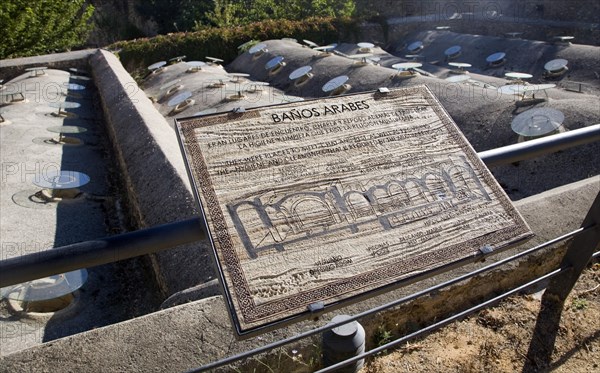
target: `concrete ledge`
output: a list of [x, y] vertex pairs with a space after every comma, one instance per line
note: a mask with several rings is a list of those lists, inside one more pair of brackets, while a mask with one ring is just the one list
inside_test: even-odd
[[40, 66], [45, 66], [56, 69], [64, 69], [72, 67], [79, 68], [87, 68], [87, 61], [88, 57], [96, 52], [96, 49], [88, 49], [79, 51], [51, 54], [39, 56], [0, 60], [0, 79], [7, 81], [16, 76], [22, 73], [25, 67]]
[[[132, 218], [139, 227], [148, 227], [177, 221], [198, 215], [175, 132], [123, 67], [115, 55], [107, 51], [99, 50], [90, 59], [90, 64], [102, 101], [102, 105], [112, 143], [127, 190], [122, 193], [128, 197]], [[212, 260], [205, 242], [181, 247], [149, 256], [164, 297], [208, 281], [214, 277]]]
[[[46, 371], [70, 371], [85, 372], [108, 371], [145, 372], [183, 371], [290, 335], [315, 326], [307, 321], [245, 342], [235, 341], [222, 298], [218, 296], [172, 308], [115, 325], [72, 336], [7, 356], [0, 361], [4, 370], [13, 372]], [[552, 269], [561, 259], [560, 251], [547, 250], [452, 288], [361, 321], [369, 337], [381, 325], [397, 334], [410, 331], [441, 317], [491, 297], [496, 292], [513, 287]], [[538, 237], [528, 247], [578, 228], [593, 200], [600, 191], [600, 177], [595, 177], [519, 201], [516, 205]], [[415, 284], [341, 310], [340, 313], [354, 313], [400, 297], [472, 269], [471, 265], [441, 276]], [[297, 348], [306, 358], [310, 353], [313, 341], [302, 341], [296, 346], [288, 346], [265, 357], [265, 364], [277, 371], [291, 371], [303, 366], [288, 358], [290, 349]], [[506, 256], [524, 248], [520, 248], [493, 258]], [[322, 324], [334, 315], [329, 314], [317, 324]], [[241, 371], [252, 371], [251, 367], [245, 366]], [[368, 339], [368, 349], [373, 342]]]
[[600, 176], [596, 175], [590, 178], [552, 189], [542, 193], [517, 201], [515, 205], [525, 219], [530, 225], [536, 235], [528, 244], [532, 246], [549, 240], [557, 236], [579, 228], [596, 195], [600, 192]]

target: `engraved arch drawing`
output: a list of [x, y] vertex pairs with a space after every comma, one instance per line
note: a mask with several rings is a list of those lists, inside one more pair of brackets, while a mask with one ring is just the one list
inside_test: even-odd
[[491, 199], [476, 174], [463, 157], [461, 157], [462, 161], [461, 163], [453, 162], [452, 165], [445, 169], [445, 172], [454, 189], [454, 193], [457, 194], [459, 199], [466, 198], [480, 198], [488, 200]]
[[253, 200], [246, 200], [233, 205], [227, 205], [228, 211], [238, 235], [248, 254], [252, 258], [256, 258], [259, 250], [265, 246], [274, 246], [277, 250], [282, 251], [283, 247], [277, 241], [273, 231], [273, 224], [269, 215], [258, 197]]
[[306, 195], [293, 203], [290, 210], [294, 219], [294, 227], [299, 231], [308, 232], [316, 228], [325, 230], [330, 226], [336, 224], [335, 214], [331, 206], [322, 198], [312, 195]]
[[272, 223], [272, 227], [268, 227], [271, 233], [275, 242], [280, 242], [284, 241], [293, 230], [292, 225], [294, 221], [290, 219], [291, 213], [284, 207], [275, 208], [275, 207], [268, 205], [264, 208], [269, 217], [270, 216]]
[[370, 197], [370, 199], [379, 214], [384, 214], [393, 211], [397, 210], [400, 204], [400, 200], [394, 195], [390, 194], [390, 182], [370, 188], [368, 192]]
[[422, 178], [427, 189], [427, 197], [430, 202], [434, 202], [440, 200], [445, 199], [449, 197], [451, 193], [451, 189], [449, 185], [447, 180], [439, 173], [430, 172], [425, 174], [424, 174]]
[[352, 218], [355, 222], [361, 218], [374, 215], [375, 211], [372, 206], [370, 202], [364, 192], [358, 191], [350, 191], [346, 193], [345, 192], [344, 197]]
[[389, 195], [394, 197], [397, 202], [398, 207], [404, 207], [410, 205], [410, 200], [408, 192], [404, 184], [394, 180], [388, 183], [388, 191]]
[[410, 177], [401, 182], [405, 186], [408, 197], [411, 202], [411, 205], [415, 206], [421, 204], [427, 203], [428, 202], [427, 198], [425, 194], [425, 189], [426, 187], [421, 179], [422, 178]]

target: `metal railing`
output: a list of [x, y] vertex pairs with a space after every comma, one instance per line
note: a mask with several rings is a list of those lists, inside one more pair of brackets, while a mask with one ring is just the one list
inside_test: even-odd
[[[198, 218], [190, 219], [100, 239], [65, 246], [0, 261], [0, 288], [44, 277], [113, 262], [165, 250], [180, 245], [189, 244], [205, 238], [203, 219]], [[510, 163], [588, 143], [600, 141], [600, 124], [580, 129], [478, 153], [481, 159], [489, 166]]]
[[585, 144], [600, 141], [600, 123], [594, 125], [563, 133], [531, 140], [515, 144], [478, 153], [479, 156], [486, 164], [489, 167], [516, 162], [550, 153]]
[[0, 287], [13, 285], [28, 281], [53, 275], [114, 262], [168, 249], [181, 245], [196, 242], [205, 238], [203, 221], [199, 217], [186, 220], [99, 239], [77, 243], [0, 261]]
[[[258, 348], [217, 361], [187, 372], [201, 372], [227, 365], [268, 351], [332, 329], [348, 323], [386, 310], [414, 300], [425, 295], [435, 292], [482, 274], [506, 264], [541, 250], [575, 236], [595, 227], [590, 227], [580, 228], [549, 241], [519, 253], [457, 277], [385, 304], [351, 316], [343, 322], [337, 323], [331, 323], [266, 345]], [[353, 359], [345, 363], [349, 364], [356, 360]], [[405, 338], [413, 338], [406, 336]], [[379, 352], [375, 351], [372, 354]]]
[[347, 359], [317, 371], [314, 373], [319, 373], [330, 372], [352, 363], [381, 352], [385, 350], [396, 346], [411, 339], [427, 333], [432, 332], [450, 323], [461, 319], [473, 313], [489, 306], [509, 296], [513, 295], [530, 287], [552, 278], [571, 268], [569, 267], [565, 268], [559, 268], [547, 274], [527, 283], [502, 294], [473, 307], [433, 324], [423, 328], [415, 332], [363, 353], [359, 354], [354, 357]]

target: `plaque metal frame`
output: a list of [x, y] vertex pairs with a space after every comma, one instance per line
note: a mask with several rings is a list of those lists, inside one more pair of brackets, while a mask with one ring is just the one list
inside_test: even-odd
[[[176, 131], [194, 194], [204, 220], [230, 317], [238, 337], [245, 338], [332, 310], [480, 259], [491, 252], [496, 253], [522, 243], [533, 236], [530, 229], [462, 133], [429, 89], [425, 85], [380, 92], [358, 93], [226, 113], [175, 119]], [[400, 202], [400, 193], [392, 192], [395, 187], [408, 197]], [[351, 158], [361, 166], [352, 168]], [[320, 131], [329, 126], [331, 133]], [[325, 162], [323, 167], [316, 160]]]

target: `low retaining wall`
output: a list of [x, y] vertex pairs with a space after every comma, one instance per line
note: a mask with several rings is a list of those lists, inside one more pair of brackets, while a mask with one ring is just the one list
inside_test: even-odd
[[[198, 214], [175, 133], [172, 127], [157, 110], [121, 64], [116, 56], [104, 50], [98, 50], [90, 59], [90, 65], [101, 99], [108, 130], [127, 190], [122, 193], [128, 198], [131, 217], [140, 228], [169, 223], [197, 216]], [[183, 290], [214, 279], [213, 264], [208, 245], [206, 242], [188, 245], [149, 255], [155, 272], [158, 283], [165, 298]]]
[[599, 45], [600, 35], [600, 24], [596, 23], [570, 22], [562, 22], [547, 20], [519, 18], [507, 16], [478, 19], [471, 15], [466, 15], [461, 19], [449, 19], [432, 15], [420, 17], [403, 17], [382, 19], [381, 23], [366, 23], [361, 26], [361, 36], [363, 40], [373, 40], [383, 44], [397, 40], [403, 40], [407, 35], [416, 31], [434, 30], [439, 26], [449, 26], [451, 31], [464, 34], [503, 37], [509, 32], [520, 32], [523, 39], [552, 42], [554, 36], [565, 35], [575, 36], [573, 43], [578, 44]]

